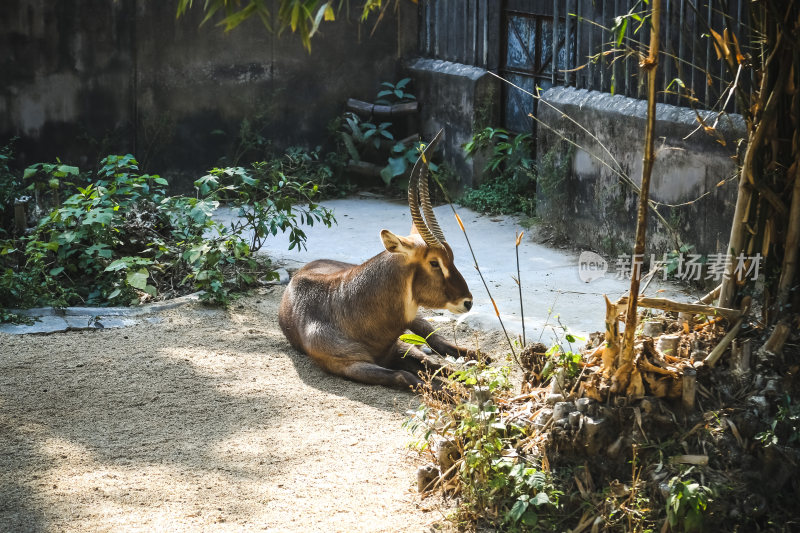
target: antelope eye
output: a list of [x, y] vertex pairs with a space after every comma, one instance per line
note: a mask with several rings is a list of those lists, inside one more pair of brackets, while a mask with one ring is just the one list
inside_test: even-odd
[[439, 268], [439, 262], [435, 260], [433, 260], [429, 262], [430, 266], [434, 268]]

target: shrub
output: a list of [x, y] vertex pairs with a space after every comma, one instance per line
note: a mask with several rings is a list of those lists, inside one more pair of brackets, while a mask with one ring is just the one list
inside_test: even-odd
[[[66, 199], [43, 216], [29, 236], [0, 241], [0, 299], [6, 307], [129, 304], [152, 298], [163, 298], [203, 289], [204, 298], [221, 304], [228, 301], [231, 291], [255, 284], [259, 277], [274, 278], [268, 260], [254, 255], [269, 235], [289, 231], [292, 246], [303, 246], [306, 237], [299, 225], [321, 222], [329, 226], [334, 220], [331, 212], [313, 202], [319, 191], [301, 172], [289, 175], [285, 161], [256, 163], [249, 170], [239, 167], [216, 169], [197, 181], [198, 198], [166, 195], [167, 181], [156, 175], [139, 174], [137, 161], [130, 155], [105, 157], [95, 176], [81, 176], [77, 168], [58, 164], [37, 164], [26, 170], [25, 176], [35, 181], [28, 188], [69, 193]], [[212, 213], [223, 201], [238, 209], [241, 219], [228, 228], [212, 219]], [[285, 159], [295, 162], [294, 171], [305, 167], [295, 164], [304, 157], [298, 152], [288, 152]], [[66, 182], [67, 176], [79, 183]]]

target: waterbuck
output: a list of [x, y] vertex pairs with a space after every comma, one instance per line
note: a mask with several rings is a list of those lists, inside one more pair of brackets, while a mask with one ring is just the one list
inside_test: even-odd
[[441, 130], [424, 150], [416, 162], [409, 181], [408, 196], [413, 225], [409, 236], [399, 236], [385, 229], [379, 233], [386, 250], [359, 265], [330, 260], [313, 261], [296, 272], [284, 293], [279, 311], [279, 322], [285, 336], [295, 348], [307, 354], [326, 371], [358, 382], [405, 388], [422, 385], [418, 372], [425, 366], [437, 366], [420, 349], [400, 341], [398, 337], [407, 330], [427, 338], [430, 346], [439, 354], [464, 355], [469, 351], [452, 344], [433, 332], [434, 328], [418, 314], [419, 307], [447, 309], [455, 313], [468, 312], [472, 306], [472, 296], [464, 279], [454, 264], [453, 251], [445, 240], [430, 203], [427, 164], [441, 135]]

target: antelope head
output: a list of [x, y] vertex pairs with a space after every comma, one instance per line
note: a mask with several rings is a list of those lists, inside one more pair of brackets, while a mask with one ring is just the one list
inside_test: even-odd
[[411, 295], [418, 305], [430, 308], [445, 309], [455, 313], [464, 313], [472, 308], [472, 296], [463, 277], [454, 264], [453, 251], [445, 239], [436, 219], [430, 200], [428, 181], [428, 164], [442, 133], [441, 129], [431, 142], [427, 145], [414, 165], [409, 181], [408, 198], [413, 225], [409, 237], [398, 236], [387, 230], [382, 230], [381, 237], [387, 251], [405, 256], [407, 263], [414, 268], [411, 284]]

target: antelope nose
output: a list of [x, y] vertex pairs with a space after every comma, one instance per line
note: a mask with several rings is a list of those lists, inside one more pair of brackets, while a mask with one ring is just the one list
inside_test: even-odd
[[472, 300], [465, 300], [463, 303], [463, 304], [467, 311], [469, 311], [471, 308], [473, 304]]

